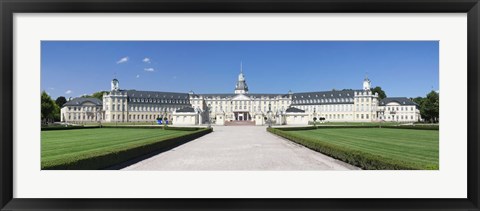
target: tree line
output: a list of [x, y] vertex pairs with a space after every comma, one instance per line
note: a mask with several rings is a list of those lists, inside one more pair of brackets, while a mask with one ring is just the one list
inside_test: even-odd
[[425, 121], [435, 123], [439, 122], [439, 93], [435, 91], [432, 91], [425, 96], [427, 97], [417, 97], [412, 99], [412, 102], [413, 101], [419, 105], [420, 109], [420, 113], [422, 117]]
[[41, 117], [42, 123], [46, 123], [51, 122], [60, 121], [60, 110], [63, 105], [67, 102], [66, 98], [62, 96], [59, 97], [54, 101], [44, 90], [41, 94]]

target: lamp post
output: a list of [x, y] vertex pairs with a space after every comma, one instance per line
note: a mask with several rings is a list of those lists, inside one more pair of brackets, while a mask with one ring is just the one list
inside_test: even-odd
[[267, 113], [268, 117], [268, 126], [270, 129], [272, 124], [271, 115], [272, 111], [271, 110], [271, 103], [268, 104], [268, 109], [269, 109]]
[[317, 121], [316, 113], [316, 109], [314, 106], [313, 115], [314, 116], [313, 119], [314, 127], [316, 127], [316, 119]]
[[164, 130], [165, 128], [166, 130], [167, 124], [166, 123], [167, 117], [167, 113], [165, 110], [163, 117]]
[[211, 128], [211, 106], [209, 103], [208, 108], [208, 128]]

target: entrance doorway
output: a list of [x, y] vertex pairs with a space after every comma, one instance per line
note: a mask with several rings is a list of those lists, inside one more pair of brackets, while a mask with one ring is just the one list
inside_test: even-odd
[[251, 120], [251, 118], [249, 114], [249, 112], [234, 112], [235, 120], [236, 121], [247, 121]]

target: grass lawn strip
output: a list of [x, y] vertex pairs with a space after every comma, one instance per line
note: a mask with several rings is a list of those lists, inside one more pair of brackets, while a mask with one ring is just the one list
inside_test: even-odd
[[[153, 140], [157, 140], [165, 138], [174, 137], [180, 135], [189, 134], [187, 133], [180, 133], [176, 131], [172, 132], [152, 133], [146, 133], [144, 134], [136, 132], [125, 136], [126, 131], [122, 131], [122, 133], [116, 134], [115, 133], [109, 134], [103, 134], [100, 136], [97, 134], [84, 134], [85, 132], [78, 134], [73, 134], [65, 136], [59, 136], [52, 140], [48, 140], [49, 136], [45, 137], [47, 139], [44, 146], [42, 146], [42, 153], [45, 153], [46, 157], [52, 154], [64, 154], [71, 151], [73, 147], [74, 148], [73, 152], [77, 152], [83, 149], [87, 150], [92, 149], [94, 150], [103, 147], [112, 147], [118, 145], [122, 145], [126, 143], [135, 143], [140, 144], [147, 141]], [[63, 141], [63, 140], [71, 138], [73, 139], [70, 141]], [[115, 131], [120, 131], [116, 129]], [[71, 137], [76, 136], [78, 137]]]
[[[97, 157], [108, 156], [114, 154], [118, 157], [118, 153], [123, 153], [133, 149], [139, 149], [145, 146], [156, 145], [160, 142], [177, 138], [181, 138], [184, 136], [193, 135], [199, 131], [178, 131], [174, 130], [125, 128], [102, 128], [100, 129], [87, 129], [71, 130], [49, 131], [42, 131], [42, 169], [58, 166], [66, 165], [84, 160], [91, 160]], [[141, 149], [144, 151], [149, 149]]]
[[[366, 136], [361, 136], [354, 132], [348, 133], [348, 131], [342, 131], [339, 133], [331, 130], [329, 131], [324, 131], [325, 134], [320, 134], [319, 130], [311, 131], [317, 136], [322, 138], [322, 140], [332, 140], [331, 142], [349, 146], [353, 148], [357, 148], [367, 152], [376, 153], [380, 152], [384, 154], [388, 154], [394, 156], [402, 157], [406, 154], [409, 154], [410, 159], [418, 159], [419, 162], [430, 158], [434, 161], [433, 156], [423, 156], [426, 154], [435, 153], [434, 149], [439, 147], [427, 142], [419, 142], [418, 138], [412, 139], [407, 139], [395, 140], [395, 138], [382, 138], [388, 135], [398, 135], [399, 131], [395, 131], [395, 129], [389, 129], [394, 131], [388, 131], [388, 129], [383, 129], [390, 133], [380, 137], [375, 137], [379, 140]], [[302, 136], [306, 135], [304, 132], [296, 135]], [[411, 133], [419, 133], [414, 131]], [[438, 150], [436, 156], [438, 158]], [[333, 135], [332, 132], [336, 132]]]
[[[374, 169], [397, 168], [396, 164], [404, 167], [407, 169], [438, 169], [438, 131], [432, 130], [386, 129], [388, 128], [342, 128], [334, 129], [323, 128], [314, 130], [286, 131], [280, 131], [280, 135], [290, 139], [295, 139], [302, 144], [320, 151], [333, 153], [338, 158], [342, 158], [346, 161], [357, 162], [350, 159], [356, 156], [364, 156], [369, 157], [360, 165], [367, 165], [365, 167]], [[369, 159], [381, 159], [378, 161], [368, 163]], [[381, 166], [381, 163], [389, 163], [393, 165], [389, 166]], [[342, 155], [341, 151], [345, 152]]]

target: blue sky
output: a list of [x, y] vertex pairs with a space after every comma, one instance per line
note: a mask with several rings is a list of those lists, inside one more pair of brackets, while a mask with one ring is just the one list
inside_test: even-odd
[[361, 89], [364, 76], [368, 74], [373, 86], [381, 86], [389, 97], [410, 97], [423, 96], [430, 91], [439, 89], [439, 45], [437, 41], [42, 41], [41, 52], [41, 89], [46, 91], [54, 98], [59, 96], [74, 97], [102, 90], [109, 90], [111, 80], [115, 77], [119, 80], [121, 89], [130, 89], [156, 91], [187, 92], [191, 90], [197, 93], [233, 93], [242, 60], [244, 73], [251, 93], [287, 93], [290, 89], [294, 92], [321, 91], [336, 89]]

